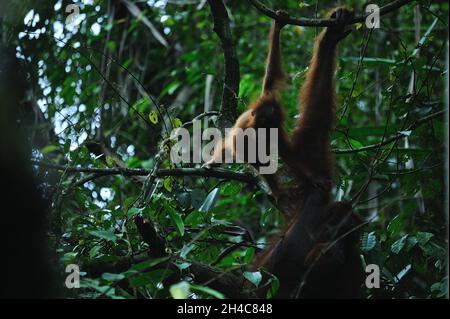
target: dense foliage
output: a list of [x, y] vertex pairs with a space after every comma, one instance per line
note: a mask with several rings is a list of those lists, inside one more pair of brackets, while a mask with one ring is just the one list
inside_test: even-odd
[[[193, 265], [213, 266], [259, 286], [261, 274], [247, 270], [255, 256], [287, 222], [273, 206], [261, 184], [199, 176], [172, 176], [163, 173], [151, 186], [149, 204], [142, 208], [137, 205], [143, 194], [142, 183], [147, 175], [131, 176], [121, 171], [106, 173], [114, 167], [153, 170], [156, 155], [163, 148], [160, 169], [173, 169], [166, 146], [160, 146], [172, 129], [190, 121], [207, 110], [219, 110], [221, 104], [224, 60], [220, 41], [213, 29], [213, 21], [207, 1], [144, 1], [134, 2], [85, 0], [73, 2], [80, 7], [80, 28], [66, 25], [68, 1], [13, 1], [5, 7], [9, 14], [1, 22], [2, 39], [15, 49], [27, 75], [29, 109], [24, 111], [24, 124], [28, 127], [36, 173], [42, 182], [40, 189], [50, 204], [50, 237], [62, 274], [68, 264], [78, 264], [82, 273], [81, 289], [66, 290], [68, 296], [91, 298], [105, 297], [116, 298], [227, 297], [221, 289], [198, 280], [192, 269]], [[439, 298], [447, 295], [447, 233], [445, 170], [445, 140], [446, 124], [442, 112], [446, 107], [446, 90], [448, 35], [448, 1], [417, 1], [381, 17], [380, 29], [369, 29], [363, 24], [356, 24], [353, 34], [341, 44], [336, 82], [339, 109], [332, 146], [336, 154], [336, 186], [333, 193], [337, 199], [353, 200], [358, 213], [367, 221], [360, 243], [363, 264], [379, 264], [381, 271], [381, 288], [365, 290], [366, 298]], [[260, 93], [270, 20], [245, 1], [226, 0], [240, 70], [239, 113]], [[314, 38], [321, 28], [289, 26], [283, 30], [284, 63], [290, 80], [282, 98], [287, 109], [287, 129], [292, 130], [297, 107], [298, 89], [304, 80]], [[324, 17], [334, 3], [286, 0], [264, 2], [268, 7], [285, 9], [297, 17]], [[151, 221], [167, 245], [160, 256], [144, 258], [150, 246], [141, 236], [133, 220], [138, 215]], [[232, 165], [225, 169], [250, 175], [255, 173], [245, 165]], [[339, 1], [363, 13], [364, 0]], [[216, 125], [215, 116], [201, 119], [210, 126]], [[102, 173], [83, 168], [103, 168]], [[271, 288], [278, 288], [275, 277]]]

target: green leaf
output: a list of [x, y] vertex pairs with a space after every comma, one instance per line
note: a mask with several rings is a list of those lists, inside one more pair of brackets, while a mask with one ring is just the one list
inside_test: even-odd
[[272, 275], [271, 282], [271, 286], [266, 295], [267, 299], [270, 299], [275, 295], [279, 288], [279, 282], [278, 278]]
[[401, 231], [403, 227], [403, 223], [399, 215], [396, 215], [389, 223], [387, 227], [387, 229], [391, 235], [391, 236], [395, 236], [397, 234]]
[[180, 257], [182, 258], [186, 258], [186, 257], [194, 247], [193, 243], [188, 245], [184, 245], [180, 252]]
[[434, 236], [434, 234], [427, 232], [417, 232], [416, 236], [417, 240], [417, 241], [420, 245], [424, 245], [428, 243], [430, 239]]
[[93, 289], [100, 293], [100, 294], [104, 294], [109, 297], [115, 299], [119, 298], [114, 294], [114, 289], [111, 289], [111, 286], [107, 285], [100, 285], [100, 284], [99, 280], [85, 279], [81, 281], [80, 286], [82, 288], [88, 288]]
[[125, 278], [126, 277], [122, 274], [107, 273], [103, 273], [102, 276], [103, 279], [107, 281], [119, 281]]
[[172, 285], [169, 290], [171, 295], [174, 299], [187, 299], [190, 293], [190, 286], [188, 282], [184, 281], [180, 282], [180, 283]]
[[399, 131], [399, 134], [404, 136], [409, 137], [411, 135], [412, 131], [410, 130], [406, 131]]
[[255, 254], [255, 248], [253, 247], [248, 247], [246, 251], [244, 257], [244, 261], [247, 265], [248, 264], [252, 261]]
[[432, 293], [435, 297], [440, 298], [445, 297], [448, 293], [448, 278], [449, 277], [445, 278], [440, 282], [437, 282], [431, 285], [430, 289]]
[[190, 267], [192, 264], [188, 262], [174, 262], [174, 263], [180, 270], [184, 270]]
[[179, 118], [175, 118], [174, 120], [173, 118], [173, 128], [178, 128], [182, 126], [182, 122]]
[[187, 192], [177, 192], [177, 200], [180, 206], [185, 209], [189, 208], [191, 204], [190, 194]]
[[365, 252], [368, 252], [373, 249], [376, 245], [377, 240], [375, 234], [375, 232], [371, 232], [369, 233], [365, 232], [362, 237], [361, 240], [361, 250]]
[[406, 247], [407, 251], [409, 252], [418, 242], [416, 237], [414, 236], [409, 236], [407, 240]]
[[244, 272], [243, 274], [244, 278], [245, 278], [248, 280], [257, 287], [258, 287], [261, 282], [262, 278], [262, 276], [260, 272]]
[[362, 148], [363, 146], [364, 145], [360, 142], [354, 139], [349, 139], [349, 141], [352, 147], [353, 148], [357, 149], [358, 148]]
[[56, 145], [48, 145], [41, 149], [41, 152], [44, 154], [48, 154], [58, 150], [60, 148]]
[[242, 186], [240, 183], [234, 182], [230, 182], [228, 183], [227, 183], [222, 187], [220, 192], [222, 195], [229, 196], [234, 196], [238, 195], [241, 191], [242, 190]]
[[62, 260], [65, 265], [71, 264], [76, 262], [76, 258], [78, 254], [77, 252], [68, 252], [64, 254]]
[[391, 245], [391, 251], [396, 254], [398, 254], [403, 248], [405, 246], [408, 235], [406, 235], [404, 236], [395, 242]]
[[151, 123], [156, 124], [158, 123], [158, 115], [156, 111], [157, 110], [152, 110], [149, 114], [149, 119]]
[[72, 140], [68, 138], [65, 142], [64, 147], [64, 153], [69, 153], [70, 151], [71, 141]]
[[133, 60], [132, 58], [129, 58], [123, 63], [122, 67], [126, 69], [132, 64]]
[[185, 219], [185, 223], [189, 225], [194, 227], [204, 222], [204, 214], [198, 211], [194, 211], [188, 215]]
[[173, 190], [172, 183], [172, 179], [170, 177], [163, 179], [163, 185], [164, 187], [168, 192], [172, 192]]
[[190, 286], [191, 289], [203, 292], [212, 296], [218, 299], [223, 299], [226, 297], [221, 293], [208, 287], [192, 284]]
[[96, 237], [109, 241], [115, 242], [117, 239], [117, 237], [113, 230], [92, 230], [94, 231], [89, 231], [89, 235], [90, 234]]
[[168, 209], [168, 213], [171, 219], [173, 224], [176, 228], [178, 233], [182, 236], [184, 235], [185, 228], [184, 227], [184, 223], [181, 216], [174, 208], [169, 206]]
[[133, 109], [140, 113], [144, 112], [149, 108], [150, 104], [150, 100], [147, 96], [136, 101], [133, 105]]
[[191, 203], [194, 208], [198, 210], [202, 205], [204, 201], [206, 194], [203, 190], [196, 188], [190, 194], [191, 199]]
[[113, 28], [114, 24], [112, 23], [107, 23], [105, 26], [105, 30], [108, 31], [109, 31]]
[[134, 273], [140, 271], [144, 271], [142, 270], [148, 269], [161, 263], [169, 259], [167, 258], [169, 257], [163, 257], [159, 258], [156, 258], [147, 260], [134, 265], [125, 273], [131, 272], [129, 273]]
[[167, 86], [165, 91], [170, 95], [172, 95], [178, 88], [181, 84], [180, 82], [174, 82], [172, 83], [171, 83]]
[[204, 213], [208, 212], [212, 209], [216, 202], [220, 194], [219, 188], [216, 188], [210, 192], [203, 203], [199, 209], [200, 212], [204, 212]]
[[91, 248], [89, 252], [89, 256], [91, 259], [95, 258], [98, 254], [102, 247], [99, 245], [95, 245], [95, 246]]
[[[364, 147], [364, 145], [360, 142], [358, 140], [352, 139], [350, 137], [349, 141], [352, 148], [353, 149], [359, 149]], [[361, 155], [367, 156], [367, 152], [365, 151], [361, 151], [356, 154]]]
[[133, 207], [128, 210], [127, 215], [130, 218], [132, 218], [140, 214], [144, 209], [145, 208], [141, 208]]
[[107, 47], [111, 50], [115, 50], [117, 46], [115, 42], [114, 41], [110, 41], [107, 43]]
[[446, 254], [446, 249], [432, 242], [428, 242], [427, 244], [423, 245], [419, 244], [420, 248], [421, 248], [425, 255], [437, 258], [445, 258]]
[[109, 167], [110, 165], [110, 167], [115, 165], [115, 159], [112, 157], [107, 155], [105, 159], [106, 162]]
[[140, 287], [144, 286], [149, 285], [155, 286], [171, 275], [173, 271], [169, 269], [157, 269], [155, 270], [150, 272], [139, 274], [130, 278], [130, 285], [133, 287]]

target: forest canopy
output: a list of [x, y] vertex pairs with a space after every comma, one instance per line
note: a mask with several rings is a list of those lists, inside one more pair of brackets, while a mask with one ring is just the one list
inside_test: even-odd
[[[0, 80], [1, 92], [9, 92], [8, 85], [18, 89], [16, 100], [3, 101], [1, 108], [13, 106], [20, 133], [16, 138], [37, 182], [36, 191], [45, 203], [43, 223], [47, 254], [35, 258], [48, 258], [58, 281], [58, 296], [77, 298], [251, 298], [262, 285], [266, 285], [265, 299], [274, 297], [279, 287], [279, 279], [262, 269], [250, 268], [258, 256], [290, 222], [264, 180], [252, 166], [241, 162], [207, 169], [200, 163], [173, 163], [170, 156], [172, 130], [182, 127], [193, 133], [194, 125], [222, 130], [232, 124], [261, 93], [270, 29], [280, 8], [291, 15], [282, 33], [283, 64], [288, 81], [281, 95], [286, 119], [283, 127], [291, 135], [297, 119], [299, 89], [305, 81], [316, 36], [335, 21], [327, 15], [335, 6], [345, 6], [356, 11], [351, 34], [339, 44], [335, 78], [336, 120], [331, 142], [335, 170], [331, 192], [334, 201], [347, 200], [363, 222], [358, 228], [357, 245], [363, 270], [370, 264], [379, 267], [379, 287], [361, 286], [362, 298], [444, 298], [448, 296], [447, 182], [448, 110], [448, 1], [380, 1], [379, 27], [368, 28], [366, 6], [372, 2], [347, 0], [329, 2], [289, 0], [277, 1], [107, 0], [57, 1], [1, 1], [0, 26], [1, 48], [18, 66]], [[20, 250], [35, 247], [25, 240], [15, 243]], [[79, 283], [67, 277], [75, 268], [80, 277]], [[2, 153], [10, 142], [2, 137]]]

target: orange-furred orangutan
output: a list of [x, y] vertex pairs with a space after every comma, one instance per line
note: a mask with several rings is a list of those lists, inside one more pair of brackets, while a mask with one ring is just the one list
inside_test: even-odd
[[[284, 116], [279, 90], [283, 88], [285, 74], [282, 68], [280, 33], [289, 15], [283, 11], [277, 11], [277, 18], [272, 26], [269, 38], [269, 51], [261, 96], [249, 106], [248, 110], [239, 117], [232, 130], [207, 166], [214, 165], [225, 149], [235, 153], [234, 130], [250, 128], [278, 128], [279, 156], [291, 174], [296, 186], [286, 189], [280, 186], [276, 174], [263, 175], [276, 198], [291, 197], [291, 208], [287, 215], [291, 215], [291, 220], [286, 230], [267, 248], [259, 256], [253, 266], [254, 271], [258, 270], [275, 275], [279, 281], [279, 288], [274, 297], [279, 298], [355, 298], [359, 296], [364, 274], [362, 268], [357, 246], [359, 235], [358, 229], [361, 221], [352, 211], [350, 202], [333, 202], [331, 195], [334, 166], [330, 150], [330, 135], [334, 125], [336, 107], [335, 102], [334, 75], [336, 66], [337, 44], [350, 33], [346, 26], [354, 17], [353, 11], [346, 8], [335, 8], [329, 16], [337, 20], [336, 25], [325, 28], [315, 41], [313, 56], [300, 95], [300, 114], [291, 137], [283, 128]], [[271, 284], [263, 285], [257, 291], [257, 296], [264, 297]], [[269, 279], [271, 275], [264, 275], [265, 279]]]

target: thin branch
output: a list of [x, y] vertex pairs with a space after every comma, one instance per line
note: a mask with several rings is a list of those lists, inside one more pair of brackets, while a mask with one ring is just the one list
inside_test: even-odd
[[69, 189], [71, 189], [84, 185], [84, 184], [100, 177], [105, 176], [105, 174], [89, 174], [89, 175], [79, 180], [75, 181], [70, 185]]
[[[175, 176], [188, 176], [211, 177], [231, 180], [235, 180], [251, 184], [258, 184], [258, 179], [254, 176], [242, 173], [238, 173], [222, 169], [191, 168], [174, 168], [172, 169], [160, 169], [156, 171], [156, 177]], [[103, 176], [112, 175], [135, 176], [147, 176], [150, 172], [150, 170], [142, 169], [120, 168], [122, 167], [106, 168], [82, 167], [69, 167], [61, 165], [33, 160], [30, 163], [48, 169], [65, 171], [71, 173], [90, 173], [89, 180]]]
[[[274, 10], [269, 8], [257, 0], [249, 0], [250, 3], [263, 14], [275, 20], [279, 20], [284, 23], [293, 25], [306, 26], [312, 26], [316, 27], [323, 26], [332, 26], [336, 24], [337, 20], [335, 19], [321, 19], [299, 18], [290, 17], [289, 19], [285, 20], [278, 17]], [[398, 9], [403, 6], [414, 1], [412, 0], [396, 0], [380, 8], [380, 17]], [[369, 14], [356, 17], [348, 24], [353, 24], [357, 23], [364, 22], [369, 15]]]
[[[156, 171], [156, 177], [173, 176], [190, 176], [211, 177], [242, 181], [247, 183], [254, 184], [258, 181], [256, 177], [246, 174], [233, 172], [221, 169], [191, 168], [176, 168], [172, 169], [160, 169]], [[140, 176], [147, 176], [151, 171], [144, 169], [136, 169], [116, 167], [112, 168], [77, 167], [68, 167], [64, 165], [60, 165], [33, 160], [31, 160], [31, 163], [45, 168], [66, 171], [72, 173], [87, 173], [94, 174], [91, 179], [107, 175]], [[396, 141], [406, 135], [400, 132], [395, 135], [379, 143], [355, 149], [336, 149], [332, 151], [337, 154], [347, 154], [373, 150]], [[405, 130], [412, 131], [421, 125], [438, 117], [444, 114], [446, 110], [442, 110], [429, 115], [416, 121]], [[210, 111], [195, 118], [196, 121], [207, 115], [211, 115]]]
[[[403, 132], [398, 132], [395, 136], [390, 137], [379, 143], [370, 145], [364, 147], [353, 149], [337, 149], [333, 150], [333, 153], [338, 154], [345, 154], [361, 152], [377, 149], [382, 146], [384, 146], [394, 142], [406, 136]], [[416, 121], [405, 130], [403, 131], [412, 131], [421, 125], [438, 117], [445, 114], [446, 110], [442, 110], [431, 114], [427, 116]]]
[[[163, 161], [163, 156], [165, 152], [165, 147], [171, 140], [170, 136], [164, 140], [160, 145], [160, 149], [153, 159], [155, 163], [152, 169], [147, 176], [143, 184], [142, 189], [142, 196], [140, 196], [139, 207], [144, 207], [148, 204], [151, 199], [152, 190], [154, 183], [158, 176], [158, 172]], [[207, 112], [201, 114], [196, 117], [190, 122], [184, 123], [182, 127], [192, 124], [197, 119], [202, 118], [202, 116], [208, 116]]]
[[172, 169], [161, 169], [157, 171], [157, 177], [168, 176], [190, 176], [211, 177], [227, 179], [240, 181], [252, 184], [258, 183], [258, 179], [250, 175], [219, 169], [192, 168], [176, 168]]
[[240, 73], [239, 68], [239, 61], [235, 49], [230, 28], [230, 22], [227, 10], [222, 0], [208, 0], [214, 20], [214, 31], [218, 36], [221, 42], [224, 55], [224, 79], [222, 95], [222, 113], [226, 121], [233, 123], [237, 116], [237, 98], [239, 94]]
[[122, 0], [122, 1], [125, 5], [130, 13], [139, 21], [142, 21], [143, 24], [147, 26], [154, 37], [157, 41], [165, 47], [168, 48], [169, 44], [165, 38], [160, 32], [154, 24], [148, 19], [143, 11], [134, 3], [128, 0]]
[[363, 67], [363, 63], [365, 56], [366, 58], [367, 49], [369, 45], [373, 30], [374, 29], [370, 29], [367, 35], [367, 38], [365, 43], [362, 47], [362, 48], [358, 62], [356, 73], [354, 78], [352, 82], [352, 86], [350, 91], [348, 95], [346, 96], [343, 107], [342, 108], [342, 113], [340, 116], [340, 120], [342, 120], [346, 113], [348, 108], [349, 102], [349, 101], [352, 97], [354, 91], [356, 87], [357, 81], [360, 73]]

